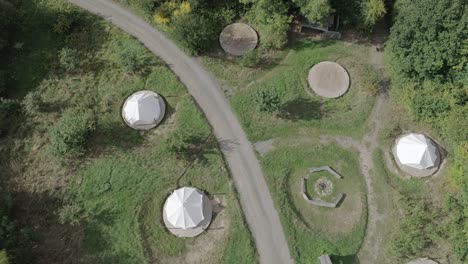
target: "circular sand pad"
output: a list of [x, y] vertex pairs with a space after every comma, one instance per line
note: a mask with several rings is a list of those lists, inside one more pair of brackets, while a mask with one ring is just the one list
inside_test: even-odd
[[313, 91], [320, 96], [328, 98], [336, 98], [341, 96], [346, 93], [349, 87], [350, 83], [350, 79], [348, 74], [346, 70], [340, 65], [334, 62], [326, 61], [317, 64], [312, 67], [309, 72], [308, 79], [309, 84]]
[[257, 33], [253, 28], [246, 24], [242, 23], [234, 23], [225, 27], [221, 33], [219, 38], [220, 44], [224, 51], [232, 55], [237, 56], [241, 56], [246, 54], [255, 49], [258, 43], [258, 37]]

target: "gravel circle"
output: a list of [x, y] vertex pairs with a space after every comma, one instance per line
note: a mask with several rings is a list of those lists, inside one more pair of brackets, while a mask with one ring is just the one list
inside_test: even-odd
[[231, 55], [236, 56], [241, 56], [246, 54], [252, 51], [257, 47], [258, 41], [258, 34], [253, 28], [248, 25], [244, 23], [234, 23], [225, 27], [219, 36], [219, 40], [220, 44], [224, 51]]
[[328, 98], [336, 98], [341, 96], [346, 93], [350, 85], [350, 78], [347, 71], [340, 65], [334, 62], [327, 61], [323, 61], [315, 65], [310, 69], [308, 77], [308, 82], [313, 91], [320, 96]]

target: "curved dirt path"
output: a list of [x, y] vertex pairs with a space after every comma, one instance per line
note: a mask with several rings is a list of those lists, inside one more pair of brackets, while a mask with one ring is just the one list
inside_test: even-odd
[[384, 238], [379, 230], [382, 224], [389, 215], [384, 209], [380, 207], [376, 197], [383, 194], [378, 194], [375, 186], [376, 176], [374, 167], [373, 156], [374, 151], [379, 150], [379, 143], [378, 139], [379, 133], [383, 125], [383, 117], [387, 114], [386, 99], [387, 82], [383, 74], [383, 54], [376, 51], [376, 47], [372, 45], [370, 53], [370, 63], [378, 73], [379, 79], [379, 89], [376, 101], [368, 120], [369, 131], [360, 141], [349, 137], [339, 136], [324, 136], [320, 138], [323, 143], [333, 141], [345, 148], [351, 148], [357, 150], [359, 153], [360, 168], [365, 180], [367, 196], [367, 224], [365, 237], [358, 254], [359, 263], [364, 264], [370, 264], [381, 263], [379, 258], [383, 243]]
[[293, 262], [289, 252], [288, 247], [279, 218], [267, 186], [262, 174], [261, 168], [251, 145], [218, 85], [194, 59], [188, 56], [160, 32], [152, 27], [140, 18], [111, 0], [69, 0], [70, 2], [105, 18], [124, 31], [135, 37], [156, 55], [165, 61], [185, 85], [206, 116], [213, 129], [215, 136], [219, 142], [240, 196], [240, 201], [244, 214], [253, 236], [260, 258], [260, 263], [278, 263], [285, 264]]

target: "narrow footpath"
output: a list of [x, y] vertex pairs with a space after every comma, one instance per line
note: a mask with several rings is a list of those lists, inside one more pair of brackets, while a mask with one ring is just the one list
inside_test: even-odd
[[379, 230], [379, 224], [383, 223], [388, 214], [378, 206], [377, 197], [378, 195], [374, 183], [376, 177], [373, 160], [373, 154], [379, 147], [378, 137], [383, 125], [383, 118], [388, 110], [387, 103], [387, 89], [388, 83], [384, 75], [383, 62], [383, 53], [376, 50], [378, 45], [382, 45], [384, 38], [384, 28], [377, 28], [374, 41], [377, 44], [370, 47], [370, 58], [369, 62], [377, 73], [379, 77], [377, 98], [368, 120], [368, 133], [364, 135], [361, 140], [356, 140], [352, 138], [339, 136], [335, 137], [329, 136], [320, 137], [322, 142], [335, 142], [343, 147], [351, 149], [357, 150], [359, 154], [360, 170], [365, 180], [367, 204], [367, 225], [365, 237], [359, 252], [357, 258], [361, 264], [374, 264], [379, 263], [379, 258], [383, 243], [384, 238]]

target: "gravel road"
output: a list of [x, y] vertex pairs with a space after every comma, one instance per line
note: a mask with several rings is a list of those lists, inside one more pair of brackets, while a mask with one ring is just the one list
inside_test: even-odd
[[246, 219], [253, 236], [260, 258], [260, 263], [271, 264], [282, 264], [293, 263], [279, 218], [264, 178], [258, 161], [252, 147], [219, 86], [201, 66], [192, 58], [188, 56], [171, 41], [160, 32], [131, 12], [111, 0], [70, 0], [70, 2], [101, 16], [108, 20], [116, 26], [139, 40], [152, 52], [165, 61], [186, 87], [206, 116], [220, 145], [239, 193], [241, 205]]

